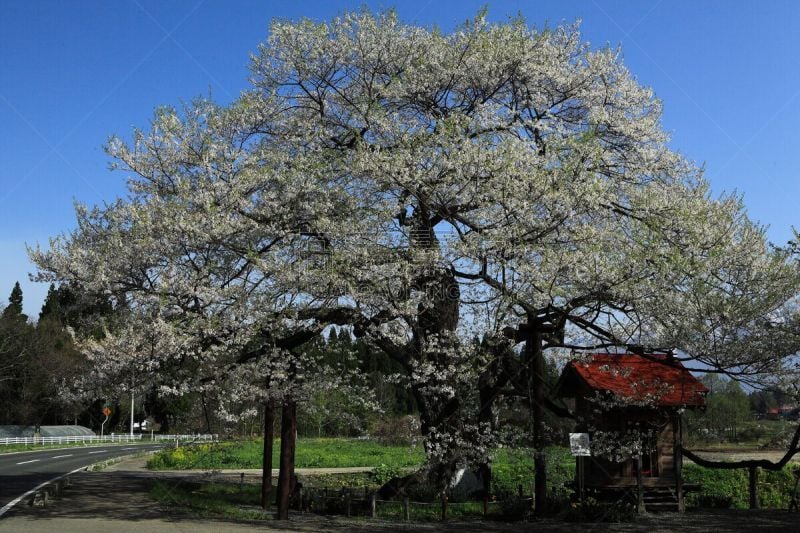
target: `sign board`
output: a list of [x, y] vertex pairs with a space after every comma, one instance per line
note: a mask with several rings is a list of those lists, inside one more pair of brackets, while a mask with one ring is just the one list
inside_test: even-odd
[[111, 413], [111, 409], [107, 406], [105, 406], [102, 411], [103, 415], [107, 418], [109, 417]]
[[590, 445], [590, 438], [589, 433], [570, 433], [569, 436], [571, 454], [575, 456], [591, 456]]

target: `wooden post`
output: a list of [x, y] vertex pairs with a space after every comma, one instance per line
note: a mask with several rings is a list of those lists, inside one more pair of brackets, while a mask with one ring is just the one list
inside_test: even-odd
[[351, 516], [351, 496], [350, 491], [351, 490], [347, 489], [344, 497], [345, 499], [345, 504], [346, 516], [349, 517]]
[[640, 514], [645, 514], [644, 495], [642, 473], [642, 457], [640, 452], [636, 459], [637, 463], [636, 464], [637, 498], [637, 512]]
[[529, 374], [529, 399], [531, 403], [531, 410], [533, 429], [534, 464], [534, 516], [543, 516], [546, 510], [547, 496], [546, 488], [547, 484], [547, 475], [545, 445], [545, 432], [544, 411], [545, 399], [544, 395], [545, 387], [544, 377], [545, 371], [543, 348], [543, 335], [535, 325], [536, 319], [529, 315], [527, 325], [527, 332], [524, 352]]
[[377, 517], [377, 507], [376, 494], [374, 491], [370, 496], [370, 515], [373, 519]]
[[759, 507], [758, 494], [757, 487], [758, 471], [758, 467], [751, 466], [749, 469], [749, 505], [750, 509], [758, 509]]
[[262, 470], [261, 504], [264, 510], [269, 510], [272, 498], [272, 461], [274, 437], [274, 428], [275, 408], [272, 400], [267, 400], [264, 405], [264, 425], [263, 432], [264, 442], [263, 447]]
[[407, 521], [410, 520], [410, 505], [408, 496], [404, 496], [403, 499], [403, 519]]
[[488, 517], [488, 500], [489, 502], [488, 496], [484, 496], [483, 501], [483, 517], [486, 518]]
[[685, 504], [683, 490], [682, 467], [682, 418], [679, 412], [675, 417], [673, 423], [673, 466], [675, 478], [675, 486], [677, 501], [678, 512], [681, 513], [685, 512]]
[[446, 491], [442, 491], [441, 499], [442, 503], [442, 519], [443, 521], [447, 520], [448, 508], [448, 499]]
[[277, 520], [288, 520], [289, 505], [293, 486], [294, 468], [294, 460], [296, 437], [297, 420], [296, 411], [296, 403], [292, 401], [287, 401], [282, 408], [281, 435], [280, 468], [278, 483], [278, 505]]

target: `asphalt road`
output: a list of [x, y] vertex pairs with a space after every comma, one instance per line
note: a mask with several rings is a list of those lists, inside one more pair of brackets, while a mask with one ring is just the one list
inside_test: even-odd
[[131, 454], [140, 451], [152, 450], [164, 447], [164, 444], [150, 445], [126, 444], [128, 443], [93, 447], [80, 447], [7, 454], [0, 454], [0, 520], [5, 506], [28, 491], [49, 480], [83, 467], [112, 458]]

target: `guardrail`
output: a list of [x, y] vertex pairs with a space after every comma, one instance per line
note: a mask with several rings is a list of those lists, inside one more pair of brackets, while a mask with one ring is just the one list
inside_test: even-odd
[[189, 435], [191, 434], [176, 435], [154, 434], [153, 437], [153, 441], [171, 441], [180, 440], [200, 442], [214, 442], [219, 440], [219, 434], [201, 434]]
[[[132, 435], [128, 434], [114, 434], [102, 436], [93, 435], [71, 436], [35, 437], [4, 437], [0, 438], [0, 445], [34, 445], [38, 444], [45, 445], [52, 445], [76, 443], [90, 444], [91, 443], [126, 442], [150, 440], [150, 435], [136, 434]], [[187, 434], [179, 435], [160, 435], [156, 434], [152, 436], [152, 441], [156, 442], [167, 441], [192, 441], [211, 442], [219, 440], [219, 435], [202, 434], [192, 435]]]
[[142, 440], [142, 434], [136, 434], [132, 436], [128, 434], [99, 436], [95, 435], [41, 437], [40, 436], [24, 437], [10, 437], [0, 438], [0, 445], [5, 445], [20, 444], [24, 445], [43, 444], [64, 444], [75, 443], [128, 442]]

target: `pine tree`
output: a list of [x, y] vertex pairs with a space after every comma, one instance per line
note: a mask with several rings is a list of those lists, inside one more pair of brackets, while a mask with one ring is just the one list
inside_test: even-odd
[[63, 314], [60, 301], [60, 294], [53, 283], [49, 287], [48, 292], [41, 310], [39, 314], [39, 319], [40, 321], [46, 318], [61, 320], [63, 319]]
[[11, 292], [9, 299], [9, 304], [3, 311], [3, 318], [11, 320], [22, 320], [27, 321], [27, 316], [22, 313], [23, 294], [19, 282], [16, 282]]

